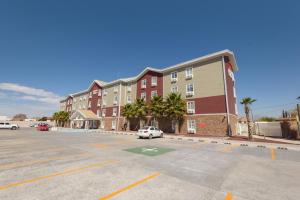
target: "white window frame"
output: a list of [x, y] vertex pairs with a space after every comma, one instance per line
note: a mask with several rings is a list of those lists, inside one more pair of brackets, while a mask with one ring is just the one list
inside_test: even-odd
[[118, 104], [118, 95], [116, 95], [114, 96], [114, 100], [113, 104], [116, 105]]
[[116, 128], [116, 120], [112, 120], [112, 130], [115, 130]]
[[96, 89], [92, 91], [93, 96], [94, 95], [98, 94], [98, 89]]
[[103, 89], [103, 94], [105, 97], [108, 93], [107, 89]]
[[118, 86], [115, 86], [114, 89], [114, 93], [117, 93], [118, 91]]
[[187, 120], [187, 127], [188, 133], [196, 133], [196, 120], [190, 119], [191, 120]]
[[89, 92], [89, 98], [92, 98], [92, 92]]
[[185, 72], [186, 74], [186, 79], [190, 79], [193, 78], [193, 67], [190, 67], [186, 68]]
[[147, 79], [143, 79], [142, 81], [141, 79], [141, 88], [144, 89], [146, 88], [147, 84]]
[[187, 101], [187, 113], [192, 114], [196, 113], [195, 112], [195, 101]]
[[97, 101], [97, 106], [101, 106], [101, 100], [100, 97]]
[[102, 117], [105, 117], [106, 115], [106, 109], [102, 109]]
[[114, 107], [113, 109], [112, 116], [115, 116], [113, 117], [117, 116], [117, 107]]
[[[171, 72], [170, 76], [171, 78], [171, 82], [175, 82], [178, 81], [178, 72], [176, 71], [172, 72]], [[175, 75], [176, 73], [176, 77], [173, 77], [173, 75]]]
[[88, 108], [91, 108], [91, 101], [89, 101], [88, 104]]
[[131, 92], [132, 90], [132, 85], [127, 85], [127, 92]]
[[102, 94], [102, 92], [100, 88], [98, 91], [98, 96], [99, 98]]
[[140, 95], [141, 99], [147, 100], [146, 99], [146, 92], [141, 92], [141, 97]]
[[[175, 85], [171, 87], [171, 92], [173, 93], [177, 93], [178, 91], [178, 87], [179, 86]], [[176, 88], [176, 91], [173, 90]]]
[[157, 86], [157, 76], [152, 76], [151, 79], [151, 86]]
[[106, 100], [103, 99], [102, 102], [102, 106], [105, 107], [107, 105]]
[[132, 99], [131, 95], [128, 95], [127, 98], [127, 103], [132, 103]]
[[[194, 85], [193, 83], [188, 83], [186, 86], [186, 96], [193, 96], [194, 94]], [[193, 90], [191, 91], [189, 90], [190, 88], [190, 86], [193, 86], [191, 87]]]
[[[158, 90], [155, 90], [151, 91], [151, 98], [155, 97], [154, 96], [158, 96], [157, 91]], [[154, 94], [155, 94], [156, 95], [154, 95]]]

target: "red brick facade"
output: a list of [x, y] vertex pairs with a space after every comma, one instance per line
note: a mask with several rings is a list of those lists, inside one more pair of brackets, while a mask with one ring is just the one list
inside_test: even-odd
[[[163, 74], [152, 71], [148, 71], [148, 72], [144, 74], [141, 78], [137, 80], [137, 98], [141, 98], [141, 93], [144, 92], [146, 93], [146, 98], [145, 100], [148, 104], [151, 100], [151, 92], [153, 91], [157, 91], [157, 95], [159, 96], [163, 96]], [[154, 86], [151, 85], [152, 77], [157, 77], [157, 84], [158, 85]], [[146, 88], [142, 88], [141, 85], [142, 80], [146, 80]]]
[[[87, 104], [91, 106], [89, 107], [87, 108], [90, 109], [93, 113], [97, 114], [97, 110], [100, 109], [101, 105], [102, 94], [101, 93], [102, 88], [96, 83], [94, 83], [89, 91], [89, 95], [88, 98], [89, 98], [88, 102], [90, 102]], [[101, 95], [99, 97], [99, 90]], [[100, 102], [100, 105], [98, 105], [98, 102]]]

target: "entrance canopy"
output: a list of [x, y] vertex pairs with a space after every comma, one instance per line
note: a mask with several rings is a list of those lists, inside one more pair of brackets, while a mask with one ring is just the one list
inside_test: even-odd
[[93, 120], [100, 120], [100, 118], [90, 110], [77, 110], [71, 115], [70, 120], [74, 121], [78, 121]]

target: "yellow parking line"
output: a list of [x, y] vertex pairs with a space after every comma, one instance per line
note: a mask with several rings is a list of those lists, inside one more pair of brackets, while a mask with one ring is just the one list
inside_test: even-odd
[[118, 194], [130, 189], [131, 188], [136, 186], [147, 181], [156, 177], [160, 175], [160, 174], [161, 173], [157, 172], [153, 174], [148, 176], [143, 179], [132, 184], [118, 190], [117, 190], [114, 192], [110, 194], [103, 197], [99, 198], [99, 200], [106, 200], [112, 198], [112, 197], [117, 195]]
[[30, 166], [36, 164], [40, 164], [47, 163], [51, 161], [61, 160], [71, 158], [84, 157], [90, 155], [89, 153], [82, 153], [82, 154], [66, 156], [56, 157], [48, 158], [50, 159], [40, 160], [27, 162], [15, 163], [1, 164], [0, 166], [0, 170], [3, 170], [17, 168]]
[[222, 149], [221, 152], [228, 153], [233, 152], [231, 151], [239, 145], [230, 145], [232, 146], [228, 146]]
[[271, 158], [272, 160], [276, 160], [276, 153], [275, 149], [271, 148], [270, 150], [271, 154]]
[[225, 200], [232, 200], [232, 194], [229, 192], [228, 192], [225, 198]]
[[55, 173], [48, 175], [35, 178], [18, 182], [3, 186], [0, 186], [0, 190], [8, 189], [9, 188], [18, 186], [30, 183], [36, 182], [42, 180], [51, 178], [59, 176], [61, 176], [73, 173], [82, 171], [93, 168], [107, 166], [105, 165], [117, 163], [119, 161], [113, 160], [110, 161], [106, 161], [99, 163], [97, 163], [82, 167], [69, 170], [68, 170], [61, 172]]

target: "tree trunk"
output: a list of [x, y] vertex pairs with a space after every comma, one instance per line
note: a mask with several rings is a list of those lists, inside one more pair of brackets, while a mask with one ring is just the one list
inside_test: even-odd
[[175, 134], [179, 134], [180, 132], [179, 128], [179, 124], [178, 120], [175, 120]]
[[250, 122], [249, 108], [246, 104], [245, 107], [245, 112], [247, 121], [248, 131], [248, 139], [251, 140], [252, 140], [252, 128]]

